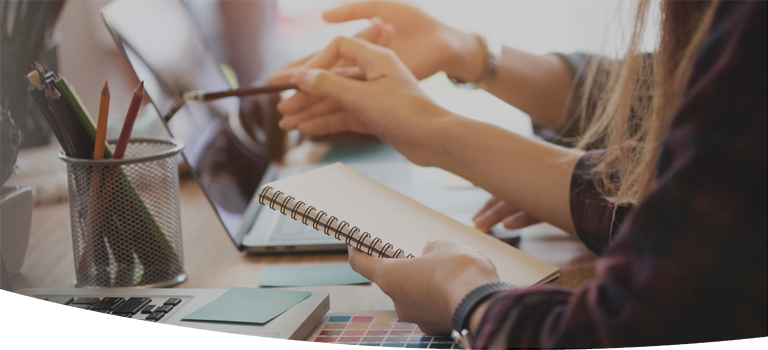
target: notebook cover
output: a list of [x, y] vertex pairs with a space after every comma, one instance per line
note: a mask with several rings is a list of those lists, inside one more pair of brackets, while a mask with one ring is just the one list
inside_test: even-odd
[[388, 188], [340, 163], [335, 163], [330, 165], [270, 183], [266, 185], [271, 187], [321, 210], [381, 239], [385, 243], [391, 243], [395, 249], [402, 249], [405, 253], [419, 257], [427, 240], [454, 239], [480, 251], [494, 263], [501, 280], [522, 287], [543, 283], [556, 278], [559, 272], [558, 268], [535, 258], [486, 234], [469, 227], [406, 196]]

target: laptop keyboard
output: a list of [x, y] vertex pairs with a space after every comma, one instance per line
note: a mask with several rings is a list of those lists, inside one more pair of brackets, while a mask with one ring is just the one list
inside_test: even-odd
[[177, 305], [181, 302], [181, 298], [170, 298], [164, 301], [155, 301], [150, 298], [83, 298], [61, 297], [38, 297], [0, 322], [0, 348], [7, 349], [124, 349], [153, 326]]
[[[269, 243], [284, 243], [288, 244], [292, 243], [307, 242], [327, 243], [338, 242], [335, 238], [329, 236], [302, 223], [287, 216], [280, 215], [277, 220], [276, 224], [268, 240]], [[395, 165], [391, 167], [384, 167], [378, 164], [370, 167], [358, 165], [352, 166], [355, 170], [368, 177], [392, 189], [404, 194], [407, 189], [410, 173], [407, 166]]]

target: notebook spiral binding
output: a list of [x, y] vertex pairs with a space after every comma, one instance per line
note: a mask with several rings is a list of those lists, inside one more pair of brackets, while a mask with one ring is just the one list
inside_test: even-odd
[[260, 190], [257, 199], [259, 203], [301, 222], [306, 225], [333, 237], [370, 255], [382, 258], [414, 258], [413, 254], [407, 254], [401, 249], [395, 249], [392, 244], [383, 242], [379, 237], [373, 237], [369, 232], [362, 232], [357, 226], [352, 226], [346, 221], [342, 221], [338, 218], [294, 198], [269, 186], [263, 186]]

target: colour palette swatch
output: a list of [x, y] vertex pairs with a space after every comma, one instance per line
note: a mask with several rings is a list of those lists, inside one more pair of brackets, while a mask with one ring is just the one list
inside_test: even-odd
[[407, 323], [397, 318], [394, 311], [361, 311], [355, 312], [335, 313], [325, 317], [324, 320], [309, 339], [309, 341], [318, 342], [354, 345], [378, 347], [403, 348], [443, 349], [460, 349], [459, 345], [449, 336], [434, 336], [425, 334], [419, 330], [416, 324]]

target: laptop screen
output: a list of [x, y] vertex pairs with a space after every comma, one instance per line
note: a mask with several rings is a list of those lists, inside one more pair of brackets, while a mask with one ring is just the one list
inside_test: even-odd
[[[165, 116], [171, 109], [175, 100], [188, 90], [219, 91], [231, 88], [212, 54], [207, 48], [198, 30], [181, 1], [146, 2], [142, 1], [115, 1], [101, 12], [118, 45], [128, 60], [139, 80], [143, 80], [146, 93], [161, 116]], [[173, 138], [185, 143], [183, 154], [195, 177], [233, 240], [238, 245], [240, 240], [236, 236], [243, 221], [246, 209], [269, 163], [267, 158], [240, 142], [236, 136], [238, 130], [233, 131], [233, 118], [238, 118], [239, 99], [229, 98], [210, 102], [189, 101], [165, 123]]]

